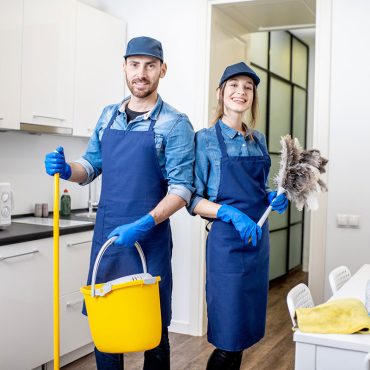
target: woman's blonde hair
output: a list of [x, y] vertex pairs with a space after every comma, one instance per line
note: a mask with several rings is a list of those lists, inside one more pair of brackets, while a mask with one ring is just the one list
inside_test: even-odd
[[[256, 85], [253, 82], [253, 100], [252, 105], [250, 111], [250, 115], [248, 124], [246, 124], [247, 128], [253, 128], [256, 126], [258, 117], [258, 97]], [[212, 125], [216, 124], [218, 120], [222, 118], [224, 114], [224, 103], [223, 101], [225, 88], [227, 81], [225, 81], [219, 88], [218, 102], [215, 114], [211, 122], [211, 126]]]

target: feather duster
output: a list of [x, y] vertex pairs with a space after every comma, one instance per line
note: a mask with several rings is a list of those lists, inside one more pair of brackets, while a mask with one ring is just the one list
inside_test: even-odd
[[[310, 210], [318, 209], [317, 194], [322, 191], [327, 191], [326, 185], [320, 177], [321, 173], [325, 173], [325, 166], [329, 161], [321, 156], [320, 151], [315, 149], [311, 150], [303, 150], [296, 138], [291, 138], [289, 134], [281, 138], [281, 148], [280, 168], [278, 173], [273, 180], [277, 188], [277, 196], [285, 192], [288, 199], [295, 203], [297, 209], [301, 211], [305, 205]], [[259, 221], [257, 225], [262, 226], [272, 209], [270, 205]]]

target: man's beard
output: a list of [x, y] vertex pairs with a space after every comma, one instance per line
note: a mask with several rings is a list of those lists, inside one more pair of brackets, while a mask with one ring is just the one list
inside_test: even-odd
[[[157, 88], [159, 83], [159, 79], [158, 79], [152, 83], [148, 79], [144, 78], [140, 79], [137, 78], [129, 82], [127, 78], [126, 79], [127, 85], [132, 95], [138, 98], [144, 98], [152, 94]], [[145, 89], [137, 89], [135, 85], [134, 86], [134, 82], [141, 82], [148, 83], [148, 84]]]

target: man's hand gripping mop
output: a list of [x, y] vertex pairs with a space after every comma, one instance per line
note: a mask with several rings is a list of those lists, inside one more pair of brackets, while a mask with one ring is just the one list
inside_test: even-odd
[[[303, 150], [296, 137], [292, 139], [290, 135], [283, 136], [280, 142], [282, 146], [280, 162], [280, 168], [278, 173], [273, 180], [277, 188], [277, 196], [284, 193], [290, 201], [295, 203], [296, 208], [301, 212], [304, 206], [309, 210], [314, 210], [318, 208], [317, 196], [320, 192], [327, 191], [326, 183], [320, 178], [320, 174], [325, 173], [325, 167], [328, 161], [326, 158], [321, 157], [319, 150]], [[260, 219], [257, 225], [262, 226], [273, 208], [270, 205]]]

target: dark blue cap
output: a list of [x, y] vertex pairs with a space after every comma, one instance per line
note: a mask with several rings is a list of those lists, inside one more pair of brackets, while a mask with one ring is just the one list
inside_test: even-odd
[[155, 39], [144, 36], [140, 36], [142, 37], [137, 37], [130, 40], [127, 45], [126, 53], [124, 56], [125, 59], [130, 56], [140, 55], [147, 56], [151, 56], [160, 59], [163, 63], [163, 52], [161, 42]]
[[260, 79], [254, 71], [247, 65], [243, 62], [239, 62], [241, 63], [234, 64], [227, 67], [224, 72], [221, 78], [219, 85], [219, 87], [226, 81], [231, 78], [238, 75], [245, 75], [251, 78], [254, 82], [257, 87], [259, 85]]

